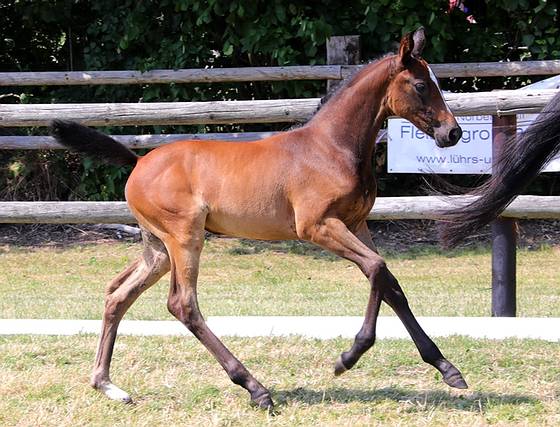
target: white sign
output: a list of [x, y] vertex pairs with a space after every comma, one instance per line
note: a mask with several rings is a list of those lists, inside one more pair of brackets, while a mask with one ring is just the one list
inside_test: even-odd
[[[492, 116], [488, 115], [472, 116], [457, 117], [457, 120], [463, 131], [462, 139], [454, 147], [441, 148], [436, 146], [434, 139], [419, 130], [409, 122], [403, 119], [389, 119], [387, 132], [388, 172], [393, 173], [431, 173], [454, 174], [486, 174], [491, 173], [492, 159]], [[538, 114], [519, 114], [517, 118], [517, 127], [519, 132], [525, 129], [535, 118]], [[546, 167], [545, 171], [560, 171], [560, 158], [556, 158]]]

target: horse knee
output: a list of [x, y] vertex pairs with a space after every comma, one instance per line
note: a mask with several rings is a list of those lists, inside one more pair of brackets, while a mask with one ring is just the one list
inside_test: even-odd
[[381, 257], [370, 261], [364, 265], [363, 271], [367, 278], [372, 282], [376, 280], [380, 275], [384, 276], [386, 271], [388, 271], [385, 261]]

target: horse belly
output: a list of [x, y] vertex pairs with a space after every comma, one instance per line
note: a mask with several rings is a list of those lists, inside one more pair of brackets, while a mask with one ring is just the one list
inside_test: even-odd
[[236, 237], [263, 240], [284, 240], [297, 239], [293, 219], [285, 214], [278, 212], [255, 212], [251, 210], [240, 212], [232, 212], [221, 209], [219, 210], [211, 210], [207, 216], [206, 225], [206, 229], [211, 232]]
[[206, 230], [231, 236], [265, 240], [275, 240], [290, 239], [295, 237], [295, 230], [293, 210], [289, 202], [280, 189], [265, 184], [272, 181], [265, 179], [257, 184], [249, 178], [241, 181], [230, 179], [221, 185], [215, 186], [218, 180], [214, 181], [213, 185], [209, 185], [208, 190], [204, 195], [207, 205]]

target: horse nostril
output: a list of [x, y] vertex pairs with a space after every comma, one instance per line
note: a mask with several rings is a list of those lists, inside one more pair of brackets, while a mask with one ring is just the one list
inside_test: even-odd
[[450, 130], [449, 135], [449, 140], [454, 143], [458, 142], [462, 135], [462, 129], [458, 126]]

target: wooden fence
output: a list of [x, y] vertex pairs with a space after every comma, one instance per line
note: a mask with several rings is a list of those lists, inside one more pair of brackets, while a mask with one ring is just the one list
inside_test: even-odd
[[[341, 80], [353, 73], [361, 65], [339, 65], [332, 65], [268, 67], [218, 68], [167, 70], [153, 70], [145, 72], [135, 71], [85, 71], [63, 72], [22, 72], [0, 73], [0, 86], [44, 86], [77, 85], [158, 84], [181, 83], [206, 83], [229, 82], [306, 80]], [[526, 75], [551, 75], [560, 73], [560, 60], [540, 61], [464, 63], [432, 64], [431, 67], [438, 78], [460, 77], [481, 77]]]
[[[126, 202], [0, 202], [0, 223], [40, 223], [109, 224], [114, 223], [129, 224], [137, 222], [128, 208]], [[450, 198], [442, 198], [434, 196], [409, 196], [405, 197], [381, 197], [377, 199], [374, 208], [368, 216], [368, 220], [393, 220], [438, 219], [438, 213], [444, 209], [454, 206], [460, 206], [471, 199], [463, 196], [454, 196]], [[503, 213], [503, 218], [528, 219], [560, 219], [560, 196], [519, 196]]]
[[[91, 126], [120, 125], [180, 125], [246, 123], [285, 123], [304, 122], [310, 118], [320, 105], [320, 98], [304, 99], [257, 100], [247, 101], [179, 102], [151, 103], [96, 103], [66, 104], [0, 104], [0, 126], [8, 127], [47, 126], [54, 118], [63, 119], [70, 118]], [[446, 94], [445, 99], [455, 115], [506, 115], [538, 112], [558, 93], [557, 89], [519, 91], [509, 90], [489, 92]]]
[[[76, 104], [0, 104], [0, 127], [46, 126], [55, 118], [73, 119], [92, 126], [113, 125], [261, 123], [291, 123], [305, 121], [317, 110], [320, 99], [303, 99], [201, 102]], [[341, 80], [350, 74], [358, 65], [336, 63], [323, 66], [306, 66], [284, 67], [186, 70], [155, 70], [143, 73], [134, 71], [113, 71], [10, 73], [0, 73], [0, 86], [65, 85], [147, 84], [292, 80]], [[0, 223], [130, 223], [134, 221], [124, 202], [0, 202]], [[504, 91], [456, 94], [446, 94], [446, 99], [455, 115], [488, 115], [499, 116], [538, 112], [556, 94], [556, 90]], [[432, 68], [438, 77], [473, 77], [560, 74], [560, 61], [452, 64], [433, 64]], [[369, 219], [436, 219], [438, 211], [447, 206], [446, 201], [431, 197], [379, 198]], [[148, 148], [181, 139], [219, 139], [242, 141], [259, 139], [272, 133], [255, 133], [194, 134], [190, 135], [137, 135], [115, 136], [119, 141], [133, 148]], [[524, 196], [518, 198], [503, 215], [514, 218], [560, 218], [560, 197], [544, 197]], [[50, 136], [0, 136], [0, 149], [45, 149], [60, 148]], [[493, 309], [493, 315], [515, 315], [515, 297], [511, 314], [511, 294], [503, 304], [508, 310]], [[328, 56], [335, 62], [346, 55], [330, 52]], [[507, 286], [516, 288], [510, 277], [506, 277]], [[452, 203], [462, 203], [464, 199], [458, 197]]]

